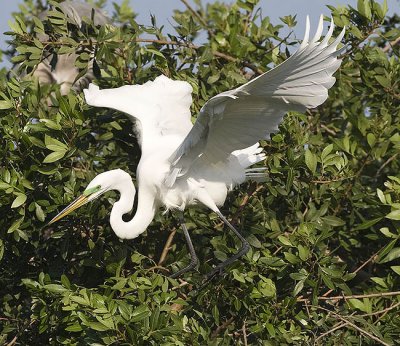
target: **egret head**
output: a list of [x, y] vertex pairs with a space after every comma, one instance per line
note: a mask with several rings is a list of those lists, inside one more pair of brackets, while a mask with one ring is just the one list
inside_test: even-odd
[[82, 195], [77, 198], [58, 214], [47, 224], [49, 225], [59, 220], [85, 204], [96, 199], [104, 193], [109, 190], [120, 190], [124, 185], [127, 178], [132, 185], [132, 183], [129, 174], [119, 169], [104, 172], [98, 175], [92, 180], [84, 191]]

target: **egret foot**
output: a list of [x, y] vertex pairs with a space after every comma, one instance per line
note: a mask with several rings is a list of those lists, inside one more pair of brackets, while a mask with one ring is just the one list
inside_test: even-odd
[[226, 260], [219, 264], [211, 271], [205, 275], [205, 283], [211, 280], [214, 276], [218, 275], [222, 275], [224, 268], [228, 266], [234, 262], [239, 258], [245, 255], [250, 249], [250, 245], [248, 242], [232, 224], [219, 212], [217, 212], [218, 215], [222, 220], [235, 234], [241, 241], [242, 245], [238, 252]]

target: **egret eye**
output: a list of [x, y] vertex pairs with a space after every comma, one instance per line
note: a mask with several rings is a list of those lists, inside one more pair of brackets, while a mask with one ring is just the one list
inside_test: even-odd
[[92, 188], [86, 189], [83, 193], [84, 196], [89, 196], [101, 190], [101, 185], [98, 185]]

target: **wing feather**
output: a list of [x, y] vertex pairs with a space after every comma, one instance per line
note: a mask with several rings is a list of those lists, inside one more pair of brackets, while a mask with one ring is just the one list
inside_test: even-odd
[[210, 99], [203, 107], [194, 126], [170, 159], [172, 166], [171, 174], [167, 179], [169, 184], [173, 184], [176, 178], [185, 174], [199, 157], [203, 156], [201, 162], [214, 163], [225, 160], [234, 150], [241, 150], [251, 146], [261, 139], [268, 138], [270, 134], [276, 131], [284, 116], [288, 110], [303, 111], [308, 108], [313, 108], [323, 103], [328, 97], [328, 90], [336, 82], [333, 74], [340, 66], [341, 60], [337, 58], [346, 48], [336, 50], [344, 35], [344, 29], [330, 45], [329, 43], [334, 27], [333, 19], [328, 32], [323, 40], [319, 42], [323, 29], [323, 16], [321, 15], [315, 35], [310, 39], [310, 23], [307, 15], [305, 34], [304, 38], [299, 48], [294, 54], [281, 64], [251, 81], [233, 90], [222, 93]]

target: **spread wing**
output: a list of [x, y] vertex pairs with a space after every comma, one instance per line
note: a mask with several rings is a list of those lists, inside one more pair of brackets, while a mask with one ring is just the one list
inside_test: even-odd
[[158, 143], [162, 137], [169, 136], [183, 138], [188, 134], [192, 127], [190, 108], [192, 101], [192, 88], [189, 83], [182, 81], [174, 81], [165, 76], [161, 75], [153, 81], [149, 81], [143, 84], [127, 85], [118, 88], [102, 89], [92, 83], [84, 91], [86, 102], [91, 106], [111, 108], [125, 113], [134, 121], [139, 120], [140, 123], [137, 129], [140, 138], [145, 137], [148, 142]]
[[211, 163], [226, 159], [233, 151], [243, 149], [255, 144], [261, 139], [268, 138], [270, 134], [276, 131], [286, 112], [290, 110], [304, 111], [308, 108], [313, 108], [323, 103], [328, 97], [328, 89], [335, 83], [335, 79], [332, 75], [340, 66], [341, 60], [337, 58], [344, 51], [345, 47], [337, 51], [337, 47], [344, 35], [344, 29], [334, 42], [327, 44], [334, 30], [334, 24], [332, 19], [329, 31], [324, 39], [319, 42], [323, 28], [323, 16], [321, 15], [317, 31], [313, 38], [309, 41], [309, 19], [307, 15], [305, 36], [298, 50], [289, 58], [281, 64], [240, 87], [220, 94], [210, 99], [203, 107], [193, 127], [182, 143], [170, 158], [172, 169], [170, 175], [167, 179], [167, 184], [173, 184], [176, 178], [185, 174], [193, 163], [200, 157]]

